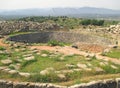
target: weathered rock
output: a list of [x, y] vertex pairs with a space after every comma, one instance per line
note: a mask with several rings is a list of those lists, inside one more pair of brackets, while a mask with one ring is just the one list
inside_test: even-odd
[[17, 74], [19, 72], [16, 70], [11, 70], [7, 72], [10, 74]]
[[35, 57], [33, 56], [28, 57], [24, 58], [24, 60], [28, 61], [35, 60]]
[[8, 68], [1, 70], [5, 72], [7, 72], [11, 70]]
[[45, 54], [40, 55], [43, 57], [47, 57], [49, 55]]
[[15, 84], [14, 82], [14, 87], [12, 88], [27, 88], [28, 84], [29, 83], [21, 82], [16, 82]]
[[103, 62], [98, 63], [101, 65], [99, 66], [103, 66], [107, 65]]
[[85, 83], [83, 84], [78, 84], [68, 87], [69, 88], [87, 88]]
[[94, 68], [96, 72], [104, 72], [104, 70], [103, 69], [99, 67], [96, 67]]
[[30, 77], [30, 73], [20, 72], [19, 71], [19, 75], [25, 77]]
[[3, 70], [7, 68], [6, 66], [2, 66], [1, 68], [0, 66], [0, 70]]
[[50, 67], [51, 68], [47, 68], [44, 70], [40, 71], [41, 76], [42, 75], [46, 75], [50, 73], [50, 72], [54, 72], [54, 68]]
[[65, 66], [69, 68], [75, 68], [77, 66], [70, 64], [66, 64]]
[[87, 65], [85, 64], [80, 64], [78, 63], [77, 65], [78, 67], [83, 69], [87, 68]]
[[40, 71], [41, 76], [42, 75], [46, 75], [49, 74], [49, 71], [47, 70], [44, 70]]
[[57, 76], [61, 79], [66, 79], [65, 75], [63, 74], [57, 74]]
[[119, 68], [113, 65], [110, 66], [114, 69], [118, 69]]
[[34, 55], [32, 54], [25, 54], [27, 55], [23, 55], [23, 57], [30, 57]]
[[12, 62], [12, 60], [8, 59], [4, 60], [1, 60], [1, 63], [5, 65], [11, 64]]

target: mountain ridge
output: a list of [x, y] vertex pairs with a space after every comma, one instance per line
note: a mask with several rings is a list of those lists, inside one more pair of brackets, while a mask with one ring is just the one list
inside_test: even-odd
[[10, 10], [4, 11], [6, 10], [0, 10], [0, 16], [4, 17], [7, 18], [5, 17], [16, 18], [20, 17], [35, 16], [64, 16], [73, 17], [88, 18], [101, 18], [99, 19], [104, 18], [102, 19], [106, 18], [109, 19], [113, 19], [113, 18], [118, 20], [119, 18], [120, 20], [120, 10], [115, 10], [103, 8], [89, 7], [74, 8], [70, 7], [71, 8], [67, 7], [65, 8], [38, 8], [26, 9], [14, 10]]

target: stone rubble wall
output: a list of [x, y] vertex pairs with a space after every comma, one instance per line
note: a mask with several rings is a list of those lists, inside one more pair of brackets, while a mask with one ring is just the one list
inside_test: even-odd
[[3, 21], [1, 22], [0, 23], [0, 34], [3, 35], [4, 35], [16, 32], [24, 32], [39, 31], [43, 31], [47, 30], [51, 31], [55, 31], [60, 29], [60, 26], [54, 23], [42, 22], [44, 23], [33, 22], [29, 21], [31, 22], [19, 21]]
[[69, 87], [65, 86], [61, 86], [48, 83], [37, 83], [23, 82], [14, 82], [10, 81], [0, 80], [0, 88], [120, 88], [120, 78], [115, 78], [117, 79], [111, 79], [105, 80], [101, 81], [103, 80], [99, 81], [95, 81], [87, 83], [77, 84], [79, 85], [74, 85]]
[[41, 32], [39, 33], [33, 33], [25, 34], [14, 36], [8, 38], [7, 40], [18, 42], [29, 43], [46, 43], [52, 40], [56, 40], [56, 41], [69, 43], [82, 42], [90, 43], [95, 44], [99, 44], [108, 45], [112, 44], [112, 41], [108, 39], [101, 37], [89, 35], [78, 33], [64, 32]]

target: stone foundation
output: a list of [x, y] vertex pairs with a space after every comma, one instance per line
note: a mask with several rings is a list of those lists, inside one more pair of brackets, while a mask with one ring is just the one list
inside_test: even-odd
[[0, 80], [0, 88], [120, 88], [120, 78], [115, 78], [117, 79], [112, 79], [97, 81], [92, 81], [94, 82], [80, 84], [68, 87], [66, 86], [61, 86], [48, 83], [37, 83], [23, 82], [14, 82], [2, 80]]

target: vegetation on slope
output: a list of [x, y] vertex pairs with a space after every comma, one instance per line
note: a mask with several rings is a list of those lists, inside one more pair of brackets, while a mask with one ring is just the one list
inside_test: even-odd
[[66, 16], [54, 17], [50, 16], [46, 17], [40, 16], [41, 17], [37, 16], [39, 17], [28, 17], [17, 19], [20, 21], [26, 21], [26, 22], [30, 21], [42, 23], [45, 22], [50, 22], [59, 24], [60, 26], [68, 29], [73, 29], [79, 27], [81, 25], [85, 25], [85, 26], [89, 25], [100, 26], [108, 26], [112, 24], [116, 24], [119, 22], [117, 21], [111, 21], [103, 20], [89, 19], [75, 18], [71, 18]]

